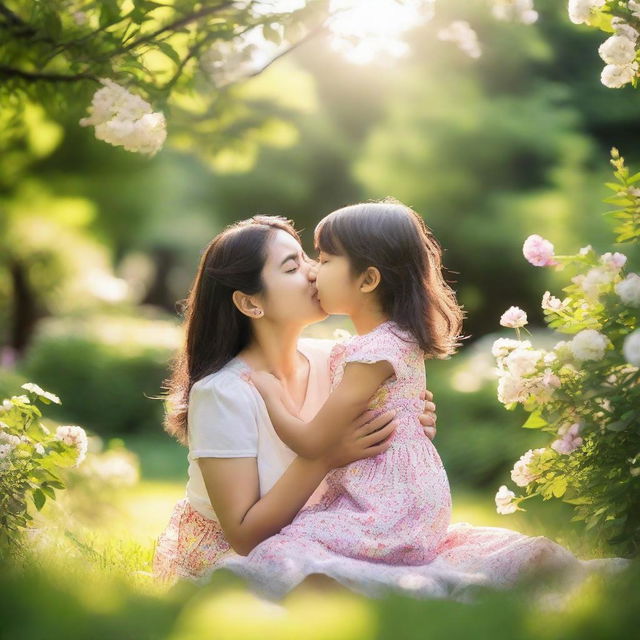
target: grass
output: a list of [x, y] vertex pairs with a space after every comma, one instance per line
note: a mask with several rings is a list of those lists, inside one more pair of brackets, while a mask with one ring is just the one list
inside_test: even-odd
[[[186, 476], [186, 450], [165, 436], [126, 438], [126, 445], [140, 456], [142, 479], [136, 486], [89, 496], [91, 501], [68, 490], [55, 502], [48, 502], [39, 516], [39, 529], [32, 532], [28, 551], [19, 564], [0, 573], [0, 640], [76, 639], [223, 640], [303, 640], [436, 639], [543, 639], [584, 640], [622, 637], [634, 633], [640, 622], [640, 567], [614, 577], [593, 576], [574, 592], [567, 593], [563, 601], [546, 601], [528, 585], [507, 591], [481, 591], [473, 604], [395, 596], [374, 600], [343, 592], [294, 591], [280, 605], [257, 600], [237, 577], [219, 571], [205, 588], [182, 582], [170, 589], [156, 583], [149, 574], [155, 541], [167, 523], [174, 503], [184, 496]], [[561, 502], [553, 501], [530, 506], [527, 512], [504, 517], [496, 513], [491, 490], [480, 491], [452, 482], [453, 522], [466, 521], [478, 525], [507, 527], [532, 535], [547, 535], [576, 550], [580, 543], [579, 531], [558, 524], [568, 519]]]

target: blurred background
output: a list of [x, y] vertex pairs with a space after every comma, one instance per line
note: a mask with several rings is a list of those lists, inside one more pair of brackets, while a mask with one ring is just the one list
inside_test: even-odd
[[[435, 441], [447, 468], [454, 493], [454, 518], [570, 538], [569, 504], [530, 505], [528, 513], [498, 517], [492, 498], [517, 458], [529, 448], [546, 444], [546, 436], [518, 428], [526, 416], [523, 411], [506, 412], [497, 400], [490, 347], [499, 332], [499, 315], [512, 304], [525, 308], [537, 345], [552, 345], [557, 338], [545, 330], [539, 301], [546, 288], [558, 296], [564, 283], [555, 272], [533, 268], [522, 258], [522, 242], [534, 232], [552, 240], [558, 254], [571, 253], [590, 243], [599, 251], [612, 250], [612, 235], [604, 218], [609, 149], [616, 145], [632, 168], [640, 163], [638, 97], [632, 89], [609, 90], [598, 82], [602, 64], [597, 52], [603, 34], [570, 24], [564, 2], [537, 0], [538, 22], [530, 25], [495, 20], [481, 2], [442, 2], [434, 20], [409, 32], [409, 55], [400, 59], [384, 57], [369, 64], [350, 64], [322, 38], [312, 39], [231, 92], [224, 127], [204, 129], [196, 122], [173, 127], [168, 111], [169, 140], [163, 151], [151, 160], [96, 141], [92, 131], [79, 126], [94, 87], [79, 88], [73, 102], [56, 105], [48, 113], [35, 101], [17, 111], [8, 104], [0, 111], [3, 150], [0, 162], [0, 394], [10, 396], [27, 379], [62, 397], [61, 407], [51, 406], [48, 416], [58, 422], [81, 425], [101, 440], [122, 443], [139, 457], [140, 481], [128, 495], [127, 508], [139, 524], [139, 540], [148, 546], [164, 527], [175, 499], [183, 496], [186, 479], [186, 450], [162, 431], [161, 385], [182, 338], [177, 303], [186, 296], [203, 248], [228, 223], [260, 213], [285, 215], [296, 222], [310, 253], [314, 223], [335, 208], [358, 201], [394, 196], [419, 211], [442, 245], [447, 275], [467, 313], [464, 332], [471, 337], [451, 360], [427, 363], [428, 381], [437, 403], [438, 433]], [[472, 22], [482, 44], [482, 56], [471, 58], [452, 43], [437, 39], [434, 32], [462, 15]], [[309, 329], [309, 335], [331, 337], [335, 327], [349, 325], [335, 319]], [[127, 519], [122, 530], [137, 531]]]
[[[559, 272], [533, 268], [522, 256], [522, 241], [535, 232], [554, 242], [556, 254], [569, 254], [590, 243], [599, 252], [616, 249], [605, 213], [610, 147], [617, 146], [634, 172], [640, 163], [638, 97], [632, 88], [610, 90], [600, 84], [602, 33], [571, 24], [564, 1], [535, 0], [540, 19], [532, 25], [495, 19], [481, 0], [440, 2], [435, 18], [408, 33], [408, 56], [383, 55], [368, 63], [349, 62], [322, 37], [309, 40], [253, 78], [219, 95], [224, 120], [183, 116], [199, 110], [198, 102], [164, 105], [170, 135], [163, 151], [151, 159], [97, 141], [91, 129], [79, 127], [96, 85], [79, 83], [59, 101], [43, 83], [40, 101], [5, 101], [0, 107], [0, 387], [2, 399], [18, 393], [26, 380], [60, 396], [63, 405], [46, 407], [47, 422], [82, 425], [91, 435], [89, 463], [70, 476], [69, 489], [46, 504], [32, 538], [43, 552], [31, 558], [31, 572], [18, 577], [3, 571], [0, 577], [0, 618], [8, 625], [2, 638], [78, 637], [131, 638], [422, 637], [427, 624], [451, 638], [467, 638], [471, 624], [476, 638], [519, 637], [607, 638], [635, 627], [630, 596], [640, 592], [630, 584], [593, 584], [574, 605], [571, 616], [547, 613], [542, 623], [523, 601], [496, 598], [473, 610], [453, 604], [392, 599], [374, 608], [360, 600], [299, 600], [286, 620], [267, 607], [258, 608], [225, 582], [200, 593], [186, 586], [160, 603], [147, 579], [154, 545], [186, 483], [187, 450], [163, 432], [162, 384], [182, 339], [178, 301], [186, 297], [204, 246], [227, 224], [257, 214], [278, 214], [293, 218], [311, 255], [313, 225], [331, 210], [350, 203], [393, 195], [419, 212], [442, 244], [447, 275], [466, 311], [464, 346], [450, 360], [427, 362], [428, 383], [437, 403], [438, 431], [435, 442], [448, 471], [454, 499], [453, 520], [513, 528], [532, 535], [547, 535], [585, 556], [592, 550], [570, 521], [572, 506], [556, 501], [526, 503], [527, 512], [498, 516], [493, 496], [523, 451], [549, 443], [544, 433], [519, 428], [527, 414], [520, 408], [508, 413], [497, 401], [491, 344], [498, 336], [514, 337], [497, 323], [511, 304], [527, 310], [533, 343], [544, 348], [561, 339], [545, 328], [539, 302], [546, 288], [559, 297], [566, 280]], [[461, 16], [474, 24], [483, 53], [475, 58], [435, 34]], [[352, 328], [341, 318], [333, 318], [308, 329], [308, 335], [331, 338], [336, 328]], [[629, 255], [629, 270], [639, 269], [638, 255]]]

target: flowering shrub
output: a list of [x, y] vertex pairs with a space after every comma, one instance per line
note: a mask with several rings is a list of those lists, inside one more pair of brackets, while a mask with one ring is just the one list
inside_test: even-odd
[[[548, 327], [574, 337], [558, 342], [552, 350], [536, 349], [529, 340], [520, 340], [519, 330], [526, 324], [526, 313], [514, 306], [502, 315], [501, 324], [516, 329], [518, 339], [501, 338], [495, 341], [492, 352], [497, 362], [499, 400], [510, 410], [521, 404], [530, 414], [523, 427], [542, 430], [550, 434], [550, 446], [527, 451], [514, 466], [510, 478], [526, 492], [520, 497], [503, 484], [495, 497], [497, 511], [503, 515], [524, 509], [519, 504], [535, 495], [544, 499], [559, 498], [575, 507], [572, 521], [582, 521], [595, 535], [597, 543], [616, 545], [626, 554], [637, 554], [640, 533], [640, 275], [625, 272], [626, 256], [618, 251], [598, 255], [591, 246], [584, 247], [575, 255], [555, 255], [552, 243], [534, 234], [523, 245], [524, 256], [532, 265], [576, 272], [563, 290], [566, 295], [562, 301], [545, 291], [541, 304]], [[631, 176], [617, 150], [612, 149], [612, 161], [617, 181], [606, 185], [617, 193], [606, 201], [619, 206], [608, 214], [614, 219], [617, 243], [637, 242], [640, 237], [640, 190], [633, 185], [640, 180], [640, 173]]]
[[0, 550], [17, 550], [21, 532], [33, 518], [28, 509], [29, 499], [39, 511], [48, 499], [56, 499], [55, 490], [66, 488], [61, 471], [80, 465], [85, 457], [87, 449], [87, 437], [83, 429], [77, 426], [59, 426], [54, 434], [39, 421], [43, 414], [35, 402], [60, 404], [59, 398], [32, 383], [27, 383], [21, 386], [27, 393], [4, 400], [0, 408]]
[[640, 2], [633, 0], [569, 0], [568, 9], [570, 20], [577, 24], [588, 24], [612, 35], [599, 47], [599, 55], [606, 64], [601, 75], [602, 84], [610, 88], [620, 88], [629, 83], [637, 87], [638, 71], [637, 52], [640, 33]]

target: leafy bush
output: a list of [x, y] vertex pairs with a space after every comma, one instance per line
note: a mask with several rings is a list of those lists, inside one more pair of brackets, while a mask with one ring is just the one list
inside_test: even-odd
[[[544, 446], [528, 450], [513, 467], [510, 478], [526, 492], [518, 497], [503, 484], [496, 496], [497, 511], [506, 514], [520, 510], [523, 501], [539, 495], [545, 500], [558, 498], [574, 506], [573, 521], [582, 522], [598, 547], [605, 549], [611, 544], [617, 553], [637, 555], [640, 543], [640, 274], [623, 272], [628, 257], [618, 252], [599, 255], [588, 245], [574, 255], [554, 255], [553, 244], [536, 234], [524, 241], [523, 252], [528, 261], [539, 267], [549, 266], [575, 273], [564, 290], [566, 297], [561, 300], [545, 292], [541, 303], [549, 327], [574, 337], [569, 341], [559, 341], [552, 350], [534, 348], [529, 340], [497, 339], [492, 350], [499, 367], [498, 398], [510, 410], [521, 404], [530, 414], [523, 427], [550, 434]], [[612, 161], [616, 181], [606, 185], [617, 193], [606, 201], [619, 207], [608, 214], [615, 220], [616, 242], [637, 242], [640, 238], [640, 190], [634, 185], [640, 181], [640, 173], [631, 176], [617, 150], [612, 149]], [[526, 313], [517, 307], [512, 307], [501, 317], [501, 325], [515, 328], [520, 339], [520, 328], [527, 324]]]
[[85, 320], [66, 320], [45, 322], [29, 353], [22, 368], [27, 376], [65, 398], [65, 405], [51, 412], [52, 419], [79, 422], [98, 434], [104, 436], [138, 432], [162, 432], [163, 402], [152, 398], [160, 394], [162, 381], [168, 374], [168, 364], [176, 346], [179, 333], [175, 325], [165, 321], [113, 316], [100, 316]]
[[27, 393], [3, 401], [0, 411], [0, 555], [13, 553], [20, 549], [21, 533], [33, 518], [29, 511], [29, 499], [39, 511], [48, 499], [56, 499], [55, 489], [65, 489], [63, 470], [80, 464], [86, 455], [87, 439], [84, 430], [76, 426], [59, 426], [54, 434], [39, 421], [43, 414], [35, 403], [40, 402], [45, 404], [60, 403], [59, 398], [30, 382], [21, 386]]

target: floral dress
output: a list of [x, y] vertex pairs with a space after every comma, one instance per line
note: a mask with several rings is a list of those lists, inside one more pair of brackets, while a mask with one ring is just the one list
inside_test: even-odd
[[527, 569], [545, 565], [573, 568], [579, 573], [588, 568], [598, 569], [605, 561], [577, 559], [569, 550], [542, 536], [532, 537], [504, 528], [473, 526], [465, 522], [450, 525], [452, 500], [447, 475], [435, 446], [424, 434], [419, 418], [423, 405], [420, 395], [425, 386], [424, 355], [411, 335], [390, 320], [368, 333], [335, 345], [330, 357], [332, 390], [338, 385], [348, 362], [375, 362], [385, 360], [392, 364], [395, 374], [386, 380], [372, 399], [370, 409], [377, 413], [395, 408], [397, 425], [388, 449], [379, 455], [361, 460], [330, 472], [326, 477], [327, 489], [318, 503], [304, 507], [290, 525], [258, 545], [246, 556], [231, 555], [221, 560], [216, 567], [229, 570], [245, 578], [254, 592], [269, 599], [279, 599], [309, 575], [315, 573], [328, 575], [353, 590], [376, 598], [391, 590], [419, 596], [467, 600], [472, 587], [479, 585], [501, 587], [513, 584]]

